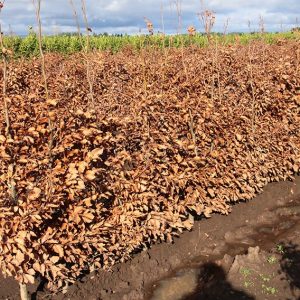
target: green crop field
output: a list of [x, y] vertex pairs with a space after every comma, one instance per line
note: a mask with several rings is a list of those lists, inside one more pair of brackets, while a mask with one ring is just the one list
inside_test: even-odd
[[[90, 48], [96, 50], [107, 50], [114, 53], [122, 49], [130, 47], [137, 50], [147, 47], [163, 48], [164, 47], [177, 47], [193, 45], [200, 47], [208, 45], [208, 36], [198, 33], [194, 36], [190, 36], [186, 34], [180, 35], [155, 35], [151, 36], [147, 35], [131, 35], [118, 36], [96, 35], [90, 36]], [[65, 54], [70, 54], [78, 52], [84, 49], [86, 42], [86, 37], [80, 37], [77, 35], [67, 35], [43, 36], [43, 47], [45, 52], [53, 52]], [[268, 33], [262, 34], [258, 33], [230, 34], [225, 35], [217, 34], [212, 34], [213, 40], [226, 45], [238, 42], [242, 44], [246, 44], [250, 41], [255, 40], [263, 40], [270, 44], [274, 43], [279, 40], [286, 39], [295, 39], [299, 38], [298, 33], [286, 32], [281, 33]], [[31, 57], [39, 54], [38, 41], [37, 36], [34, 32], [30, 32], [26, 37], [14, 36], [6, 36], [3, 41], [7, 48], [12, 50], [15, 57]]]

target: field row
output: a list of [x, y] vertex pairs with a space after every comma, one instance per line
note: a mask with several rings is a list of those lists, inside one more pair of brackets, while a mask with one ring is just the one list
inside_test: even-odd
[[[4, 113], [0, 117], [0, 267], [2, 272], [26, 283], [34, 281], [37, 276], [45, 278], [53, 290], [69, 282], [73, 282], [81, 275], [96, 268], [109, 268], [117, 262], [127, 260], [133, 252], [158, 241], [171, 241], [185, 229], [191, 230], [196, 217], [209, 217], [214, 213], [229, 214], [233, 202], [251, 200], [268, 182], [290, 179], [300, 170], [300, 105], [299, 42], [289, 41], [272, 45], [257, 41], [245, 46], [237, 44], [230, 47], [214, 46], [201, 48], [191, 47], [180, 49], [147, 49], [138, 55], [130, 48], [113, 55], [107, 52], [94, 52], [87, 57], [81, 53], [66, 57], [58, 54], [48, 54], [45, 59], [49, 98], [43, 85], [39, 59], [12, 61], [8, 69], [7, 103], [11, 127], [7, 133]], [[87, 65], [91, 66], [87, 80]]]
[[[138, 36], [131, 36], [127, 35], [121, 36], [90, 36], [90, 48], [96, 50], [106, 50], [116, 52], [128, 47], [137, 50], [144, 49], [145, 47], [164, 48], [173, 47], [178, 48], [182, 46], [186, 47], [192, 45], [203, 47], [208, 45], [208, 37], [199, 33], [194, 36], [184, 35], [178, 35], [168, 36], [158, 35], [148, 36], [144, 35]], [[246, 44], [254, 40], [261, 40], [269, 44], [275, 43], [279, 40], [286, 39], [292, 40], [299, 39], [299, 33], [286, 32], [285, 33], [243, 34], [213, 35], [213, 39], [220, 44], [225, 45], [233, 44], [237, 43]], [[83, 50], [86, 43], [86, 37], [79, 38], [77, 35], [60, 35], [58, 36], [47, 36], [43, 37], [43, 47], [45, 52], [53, 52], [65, 54], [72, 54]], [[37, 37], [35, 33], [31, 32], [27, 37], [9, 36], [4, 38], [5, 47], [13, 52], [15, 57], [27, 57], [34, 56], [39, 54], [39, 50]]]

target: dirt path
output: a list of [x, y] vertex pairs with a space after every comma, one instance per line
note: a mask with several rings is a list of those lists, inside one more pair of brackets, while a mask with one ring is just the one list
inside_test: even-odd
[[[298, 176], [294, 182], [282, 182], [269, 184], [263, 193], [250, 202], [235, 205], [232, 212], [229, 216], [215, 215], [210, 219], [204, 219], [196, 222], [193, 231], [183, 233], [172, 245], [163, 243], [154, 246], [150, 249], [135, 255], [133, 259], [125, 263], [116, 265], [111, 272], [101, 271], [88, 275], [69, 288], [66, 294], [49, 295], [43, 290], [32, 296], [37, 299], [75, 299], [130, 300], [149, 299], [153, 300], [202, 299], [299, 299], [300, 279], [300, 180]], [[18, 299], [17, 285], [10, 279], [0, 280], [0, 299]], [[35, 292], [38, 286], [32, 286], [30, 291]]]
[[172, 275], [153, 286], [153, 291], [147, 295], [150, 300], [184, 299], [186, 300], [201, 299], [300, 299], [300, 201], [300, 197], [281, 202], [279, 207], [264, 212], [256, 219], [257, 224], [253, 221], [246, 225], [225, 233], [223, 241], [214, 248], [205, 249], [200, 256], [184, 267], [174, 271]]

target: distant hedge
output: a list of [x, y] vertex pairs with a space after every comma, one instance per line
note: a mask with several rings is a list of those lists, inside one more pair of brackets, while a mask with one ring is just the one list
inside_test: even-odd
[[[126, 47], [131, 47], [136, 50], [139, 50], [149, 46], [158, 48], [169, 47], [173, 47], [177, 48], [183, 46], [195, 45], [201, 47], [208, 45], [208, 37], [199, 33], [194, 36], [190, 36], [186, 34], [182, 35], [161, 35], [146, 36], [148, 35], [132, 36], [126, 35], [122, 36], [118, 35], [114, 36], [106, 35], [90, 36], [90, 48], [96, 50], [107, 50], [114, 53]], [[86, 38], [68, 34], [61, 35], [43, 36], [43, 46], [45, 52], [53, 52], [65, 54], [71, 54], [77, 52], [82, 51], [86, 43]], [[220, 34], [212, 34], [214, 39], [224, 44], [230, 44], [238, 42], [242, 44], [245, 44], [252, 40], [262, 39], [268, 43], [273, 43], [282, 39], [298, 39], [300, 34], [291, 32], [283, 33], [269, 33], [261, 34], [257, 33], [237, 34], [229, 34], [224, 36]], [[29, 57], [39, 55], [37, 36], [34, 32], [30, 32], [26, 37], [14, 36], [6, 36], [4, 39], [5, 46], [13, 51], [15, 57]]]

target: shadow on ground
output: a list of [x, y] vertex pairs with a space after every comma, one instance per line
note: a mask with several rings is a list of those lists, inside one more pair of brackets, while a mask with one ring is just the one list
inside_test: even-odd
[[225, 300], [256, 300], [253, 296], [249, 295], [243, 291], [235, 289], [227, 280], [225, 270], [224, 272], [223, 268], [214, 263], [205, 263], [201, 268], [198, 278], [198, 286], [196, 291], [184, 299], [189, 300], [218, 300], [216, 299]]
[[[283, 280], [287, 280], [289, 283], [291, 291], [295, 294], [296, 290], [300, 290], [300, 246], [292, 243], [288, 243], [290, 244], [286, 244], [282, 245], [282, 257], [280, 262], [281, 272], [284, 276]], [[300, 297], [298, 297], [297, 300], [300, 300]], [[291, 299], [286, 299], [289, 300]]]

